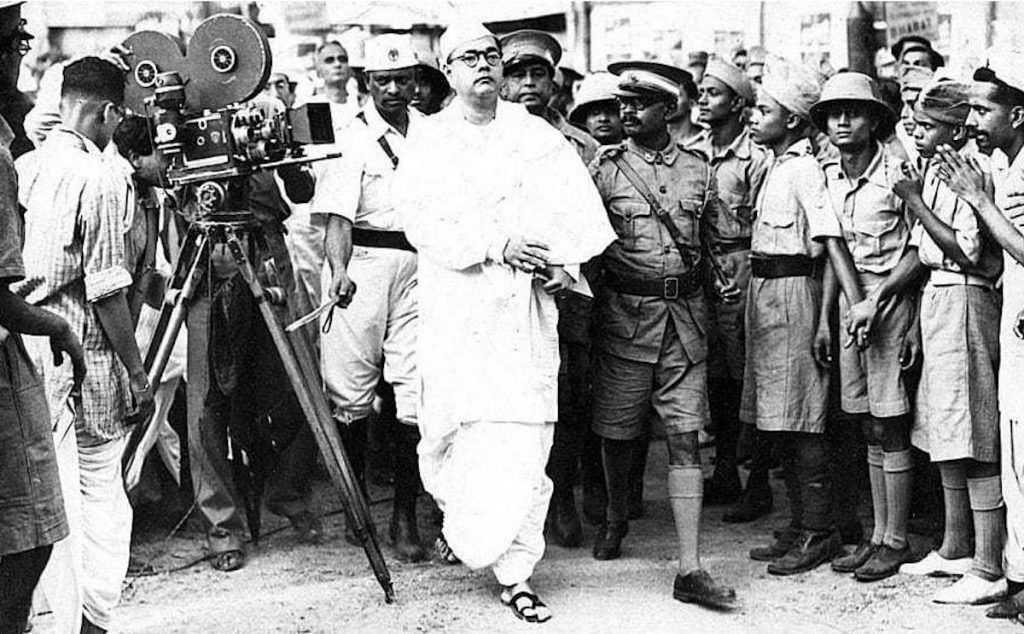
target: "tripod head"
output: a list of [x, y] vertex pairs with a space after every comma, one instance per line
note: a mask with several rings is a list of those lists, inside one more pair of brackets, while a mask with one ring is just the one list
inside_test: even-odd
[[190, 220], [237, 220], [246, 214], [246, 180], [257, 171], [312, 162], [329, 156], [311, 158], [302, 156], [302, 145], [334, 143], [334, 136], [329, 104], [309, 104], [290, 110], [275, 101], [255, 99], [265, 85], [272, 68], [271, 50], [264, 34], [254, 22], [234, 15], [218, 14], [199, 24], [187, 47], [173, 35], [152, 31], [135, 32], [123, 42], [130, 68], [125, 93], [126, 106], [150, 119], [154, 133], [154, 147], [170, 159], [165, 180], [172, 187], [188, 186], [194, 205]]

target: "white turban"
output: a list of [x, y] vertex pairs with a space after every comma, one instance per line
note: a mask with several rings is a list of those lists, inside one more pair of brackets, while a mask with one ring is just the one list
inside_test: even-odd
[[821, 89], [817, 73], [804, 65], [795, 63], [779, 57], [772, 57], [765, 63], [765, 69], [760, 89], [791, 112], [810, 121], [810, 108], [820, 99]]

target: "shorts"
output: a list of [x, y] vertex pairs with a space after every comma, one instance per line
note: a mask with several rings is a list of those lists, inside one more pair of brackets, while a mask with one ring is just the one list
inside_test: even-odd
[[[855, 344], [848, 347], [840, 346], [839, 361], [840, 371], [841, 407], [844, 412], [855, 415], [868, 414], [877, 418], [887, 418], [905, 415], [910, 412], [911, 406], [903, 379], [899, 360], [903, 345], [912, 323], [912, 298], [901, 295], [890, 299], [882, 305], [870, 337], [870, 345], [862, 352]], [[843, 317], [849, 309], [845, 295], [840, 293], [840, 330], [845, 321]], [[844, 330], [838, 334], [844, 344], [847, 336]]]
[[652, 406], [668, 435], [695, 432], [704, 426], [709, 418], [709, 409], [706, 382], [707, 368], [705, 358], [695, 364], [686, 353], [673, 321], [668, 318], [657, 362], [647, 363], [625, 359], [601, 350], [596, 351], [592, 412], [594, 432], [600, 437], [616, 440], [631, 440], [639, 437], [647, 431], [650, 418], [648, 414]]

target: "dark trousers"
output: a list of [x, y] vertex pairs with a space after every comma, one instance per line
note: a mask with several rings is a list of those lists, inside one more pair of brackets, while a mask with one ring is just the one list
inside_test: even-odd
[[52, 545], [48, 545], [29, 550], [0, 557], [0, 634], [20, 634], [24, 632], [31, 607], [33, 592], [51, 555]]
[[558, 378], [558, 392], [559, 414], [555, 427], [553, 443], [547, 467], [547, 473], [554, 485], [553, 499], [560, 501], [571, 497], [586, 435], [590, 433], [590, 351], [588, 345], [562, 341], [561, 346], [564, 367]]
[[[267, 508], [286, 517], [296, 515], [308, 509], [309, 485], [316, 454], [315, 440], [303, 416], [266, 327], [254, 305], [231, 320], [233, 342], [225, 346], [223, 329], [210, 335], [211, 301], [202, 296], [189, 307], [188, 395], [189, 457], [197, 507], [208, 524], [208, 546], [215, 553], [242, 548], [247, 531], [243, 507], [228, 455], [228, 434], [251, 455], [265, 456]], [[214, 370], [218, 346], [229, 347], [239, 355], [234, 362], [233, 386], [228, 392], [223, 384], [230, 371]]]
[[790, 501], [794, 527], [816, 532], [827, 532], [833, 529], [834, 523], [831, 511], [831, 483], [828, 445], [824, 434], [797, 432], [775, 432], [775, 445], [787, 471], [787, 491]]

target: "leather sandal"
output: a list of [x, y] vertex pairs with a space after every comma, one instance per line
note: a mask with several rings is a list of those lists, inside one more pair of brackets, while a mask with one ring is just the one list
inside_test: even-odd
[[519, 619], [531, 623], [542, 623], [550, 620], [552, 616], [545, 603], [543, 603], [535, 593], [524, 591], [520, 591], [510, 596], [503, 592], [501, 596], [501, 600], [502, 604], [510, 607], [512, 612]]
[[443, 535], [438, 535], [437, 539], [435, 540], [434, 547], [435, 554], [440, 562], [449, 565], [455, 565], [461, 563], [461, 561], [451, 548]]
[[211, 559], [211, 567], [222, 572], [229, 572], [237, 570], [241, 568], [245, 565], [245, 555], [243, 551], [238, 548], [214, 554]]

